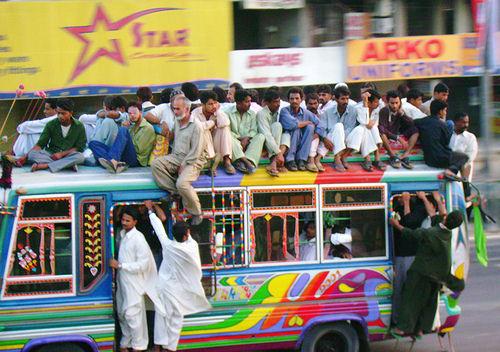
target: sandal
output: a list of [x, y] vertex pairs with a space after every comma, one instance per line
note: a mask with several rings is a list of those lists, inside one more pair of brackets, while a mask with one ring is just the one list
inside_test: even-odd
[[389, 159], [389, 163], [391, 166], [392, 167], [398, 169], [401, 167], [401, 162], [399, 158], [395, 156], [391, 156]]
[[379, 160], [377, 160], [373, 162], [373, 166], [375, 166], [378, 170], [383, 171], [385, 171], [387, 169], [386, 164]]
[[368, 172], [372, 172], [373, 170], [372, 166], [372, 162], [370, 160], [366, 160], [361, 163], [361, 166], [364, 170]]
[[397, 332], [393, 329], [390, 329], [389, 332], [389, 334], [397, 340], [399, 341], [406, 337], [406, 336], [403, 332], [403, 334]]
[[268, 166], [267, 168], [266, 166], [266, 170], [269, 175], [275, 177], [279, 177], [279, 171], [276, 169], [274, 169]]
[[467, 182], [467, 179], [460, 177], [456, 175], [452, 175], [445, 173], [443, 173], [443, 178], [449, 181], [466, 182]]
[[347, 171], [346, 170], [343, 164], [342, 166], [342, 163], [338, 164], [339, 163], [334, 163], [333, 166], [333, 168], [337, 171], [342, 173]]
[[408, 157], [406, 157], [401, 159], [401, 164], [404, 168], [409, 169], [410, 169], [410, 170], [414, 168], [413, 164], [410, 161]]
[[341, 160], [341, 162], [343, 166], [347, 171], [350, 167], [347, 161], [345, 160]]

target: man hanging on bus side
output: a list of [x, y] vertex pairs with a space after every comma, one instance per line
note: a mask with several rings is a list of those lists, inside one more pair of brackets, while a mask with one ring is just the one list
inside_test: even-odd
[[163, 259], [159, 271], [159, 279], [157, 285], [161, 302], [167, 315], [155, 314], [155, 344], [161, 346], [164, 351], [176, 351], [182, 327], [183, 317], [189, 314], [193, 314], [210, 309], [211, 305], [206, 298], [201, 281], [202, 276], [201, 265], [198, 243], [191, 237], [188, 224], [183, 221], [179, 221], [174, 224], [172, 229], [174, 240], [169, 238], [161, 221], [155, 213], [158, 209], [153, 207], [152, 201], [146, 201], [145, 205], [148, 209], [151, 224], [162, 246], [163, 252]]

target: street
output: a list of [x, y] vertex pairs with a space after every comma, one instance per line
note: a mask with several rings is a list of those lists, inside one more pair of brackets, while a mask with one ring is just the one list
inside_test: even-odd
[[[478, 264], [475, 257], [474, 248], [471, 248], [471, 265], [467, 285], [459, 303], [462, 309], [462, 315], [456, 330], [452, 335], [456, 352], [467, 352], [471, 351], [484, 352], [496, 352], [500, 350], [500, 334], [498, 334], [498, 324], [500, 320], [500, 302], [499, 298], [500, 284], [498, 273], [500, 266], [500, 234], [489, 233], [488, 245], [489, 265], [486, 269]], [[422, 340], [417, 342], [412, 351], [417, 352], [435, 352], [440, 350], [436, 335], [426, 335]], [[381, 352], [392, 351], [395, 345], [395, 340], [371, 344], [371, 352]], [[399, 343], [398, 352], [408, 351], [410, 343]]]

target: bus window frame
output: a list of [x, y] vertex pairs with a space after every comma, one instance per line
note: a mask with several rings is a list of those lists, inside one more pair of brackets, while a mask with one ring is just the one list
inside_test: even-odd
[[[357, 184], [345, 184], [331, 185], [327, 184], [323, 185], [319, 185], [319, 206], [318, 211], [320, 219], [320, 239], [321, 263], [347, 263], [370, 262], [390, 259], [390, 243], [388, 215], [388, 185], [385, 183], [361, 183]], [[372, 257], [356, 258], [349, 259], [339, 258], [327, 259], [323, 258], [324, 233], [323, 232], [323, 213], [326, 211], [335, 211], [378, 210], [380, 209], [384, 209], [385, 249], [385, 256]], [[324, 191], [331, 190], [347, 189], [372, 188], [382, 188], [383, 192], [382, 197], [383, 201], [383, 205], [342, 205], [336, 206], [328, 205], [324, 205], [323, 199], [324, 195]]]
[[[240, 192], [242, 195], [240, 202], [243, 201], [243, 209], [241, 212], [243, 216], [243, 246], [244, 244], [242, 260], [244, 261], [240, 264], [234, 265], [235, 264], [229, 265], [230, 264], [216, 266], [216, 270], [227, 270], [248, 267], [250, 262], [250, 252], [248, 244], [249, 232], [249, 212], [248, 214], [249, 206], [249, 190], [245, 187], [218, 187], [213, 189], [216, 194], [224, 192]], [[195, 193], [212, 193], [212, 188], [197, 188]], [[206, 264], [202, 264], [202, 271], [214, 270], [214, 265], [212, 264], [208, 265]], [[203, 218], [212, 218], [212, 210], [203, 211], [202, 209]], [[222, 212], [216, 209], [216, 215]]]
[[[274, 267], [300, 265], [312, 265], [320, 263], [320, 248], [318, 239], [319, 229], [319, 207], [320, 205], [319, 200], [320, 198], [318, 194], [319, 190], [318, 185], [285, 185], [281, 186], [249, 186], [248, 189], [247, 214], [248, 220], [246, 223], [248, 227], [247, 238], [248, 267]], [[282, 214], [291, 212], [291, 210], [299, 212], [314, 212], [317, 238], [316, 243], [316, 260], [308, 261], [302, 261], [298, 260], [294, 261], [279, 261], [253, 262], [251, 256], [251, 245], [252, 247], [250, 232], [251, 221], [253, 221], [251, 214], [258, 214], [278, 213]], [[275, 208], [271, 207], [261, 208], [253, 208], [252, 201], [253, 200], [252, 196], [254, 192], [265, 193], [273, 193], [273, 191], [285, 191], [288, 190], [313, 191], [313, 207], [305, 206], [306, 207], [288, 208]]]
[[[3, 280], [1, 290], [1, 300], [37, 299], [67, 297], [73, 297], [77, 295], [76, 278], [76, 256], [76, 239], [77, 235], [76, 230], [75, 195], [71, 193], [64, 193], [60, 194], [46, 194], [40, 195], [18, 196], [16, 215], [12, 229], [9, 244], [9, 255], [5, 257], [6, 262], [3, 275]], [[68, 275], [31, 275], [16, 277], [11, 277], [10, 272], [12, 268], [10, 264], [13, 251], [14, 240], [17, 240], [17, 233], [20, 225], [29, 224], [46, 224], [67, 223], [71, 222], [71, 249], [72, 253], [71, 264], [71, 270], [72, 274]], [[33, 219], [27, 220], [20, 220], [22, 209], [21, 205], [29, 200], [40, 199], [49, 200], [59, 198], [69, 198], [70, 202], [70, 217], [61, 219], [40, 218], [40, 220]], [[40, 283], [61, 280], [70, 279], [70, 287], [71, 292], [57, 293], [58, 292], [44, 294], [30, 293], [15, 295], [6, 295], [6, 291], [8, 282], [21, 282]]]

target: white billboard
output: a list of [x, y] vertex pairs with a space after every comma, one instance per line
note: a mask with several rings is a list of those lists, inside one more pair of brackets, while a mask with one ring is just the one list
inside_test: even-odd
[[273, 86], [283, 86], [310, 85], [341, 82], [345, 82], [345, 54], [344, 47], [318, 47], [313, 48], [266, 49], [262, 50], [246, 50], [232, 51], [230, 55], [230, 81], [240, 83], [246, 88], [257, 88]]

